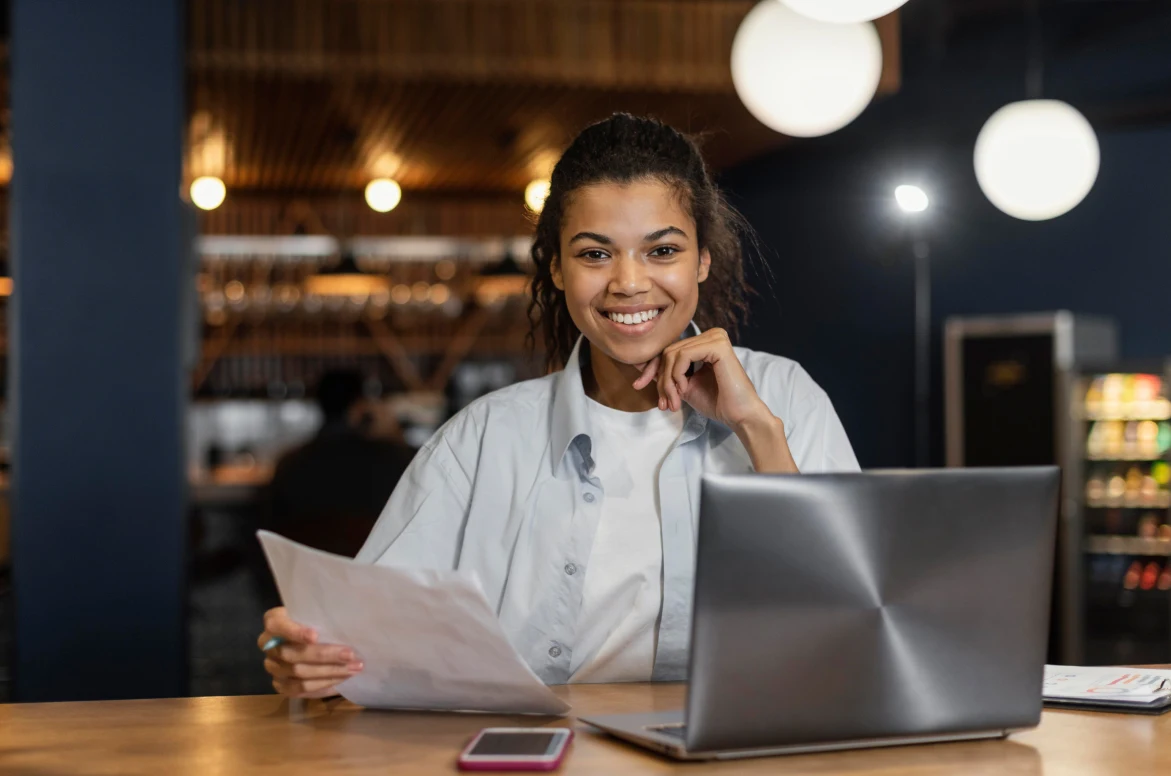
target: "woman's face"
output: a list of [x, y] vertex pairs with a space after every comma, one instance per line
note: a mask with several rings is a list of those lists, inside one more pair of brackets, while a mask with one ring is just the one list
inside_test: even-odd
[[652, 360], [685, 331], [697, 308], [699, 284], [707, 278], [710, 266], [709, 252], [699, 250], [694, 219], [679, 203], [675, 189], [654, 180], [643, 180], [625, 184], [603, 183], [577, 189], [567, 201], [561, 232], [559, 256], [552, 267], [555, 286], [564, 291], [570, 316], [594, 349], [621, 363], [640, 365]]

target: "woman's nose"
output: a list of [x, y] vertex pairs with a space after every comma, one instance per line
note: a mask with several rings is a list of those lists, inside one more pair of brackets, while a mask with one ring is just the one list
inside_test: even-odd
[[627, 295], [635, 295], [649, 290], [649, 278], [645, 262], [628, 256], [621, 256], [612, 264], [613, 270], [610, 285], [612, 292]]

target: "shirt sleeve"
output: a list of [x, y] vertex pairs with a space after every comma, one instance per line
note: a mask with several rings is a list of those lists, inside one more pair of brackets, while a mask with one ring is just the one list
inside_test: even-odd
[[365, 543], [356, 557], [357, 561], [397, 567], [445, 569], [455, 568], [459, 557], [480, 448], [479, 426], [468, 407], [449, 421], [421, 448], [403, 474]]
[[799, 470], [805, 473], [828, 472], [857, 472], [860, 468], [844, 428], [827, 395], [819, 389], [819, 395], [810, 397], [796, 416], [796, 426], [788, 438], [790, 447]]
[[737, 349], [739, 356], [755, 386], [758, 394], [775, 414], [783, 420], [790, 451], [799, 470], [804, 473], [833, 472], [857, 472], [860, 468], [844, 428], [828, 396], [803, 367], [789, 359], [745, 349]]

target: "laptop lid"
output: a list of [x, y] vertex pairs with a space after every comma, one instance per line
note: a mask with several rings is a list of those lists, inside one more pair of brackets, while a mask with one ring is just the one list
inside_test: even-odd
[[1004, 469], [968, 469], [787, 476], [707, 475], [702, 484], [687, 713], [687, 750], [699, 751], [1029, 727], [1039, 723], [1060, 471], [1055, 467]]

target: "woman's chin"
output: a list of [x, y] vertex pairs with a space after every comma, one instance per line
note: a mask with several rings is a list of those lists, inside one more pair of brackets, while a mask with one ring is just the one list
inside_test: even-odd
[[648, 364], [661, 354], [663, 348], [653, 344], [649, 344], [639, 347], [626, 346], [615, 351], [610, 354], [613, 359], [619, 363], [631, 366], [640, 370], [645, 369]]
[[642, 369], [662, 353], [667, 346], [678, 339], [679, 333], [671, 334], [666, 326], [658, 326], [640, 336], [634, 332], [620, 331], [616, 333], [607, 327], [616, 325], [608, 322], [585, 333], [597, 352], [602, 350], [613, 362]]

